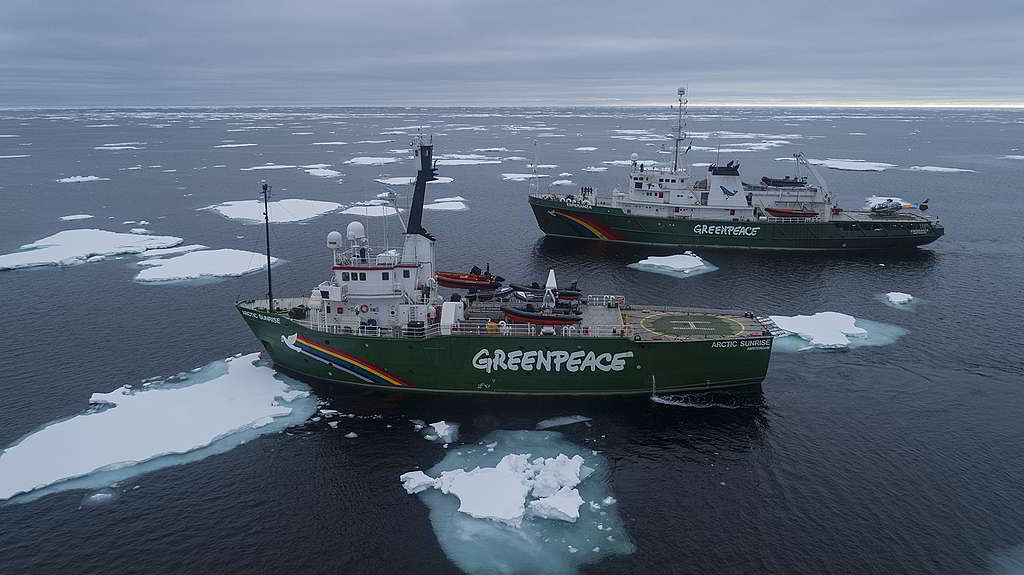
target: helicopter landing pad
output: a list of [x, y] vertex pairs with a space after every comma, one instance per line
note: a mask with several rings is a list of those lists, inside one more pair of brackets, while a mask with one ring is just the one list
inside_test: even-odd
[[644, 339], [705, 339], [743, 336], [755, 331], [759, 333], [762, 328], [752, 320], [739, 316], [731, 316], [704, 312], [640, 310], [623, 311], [623, 321], [632, 327], [634, 333], [639, 335]]

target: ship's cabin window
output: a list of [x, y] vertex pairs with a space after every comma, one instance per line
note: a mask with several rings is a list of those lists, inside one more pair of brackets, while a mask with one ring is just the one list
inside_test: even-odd
[[382, 272], [381, 277], [381, 279], [386, 281], [389, 280], [389, 272]]
[[639, 179], [635, 184], [635, 189], [642, 189], [643, 185], [641, 181], [640, 183]]
[[406, 279], [410, 278], [410, 270], [406, 269], [404, 269], [403, 272], [403, 278], [407, 278]]
[[331, 307], [332, 306], [328, 305], [326, 307], [326, 313], [331, 313]]
[[350, 274], [347, 272], [343, 272], [342, 275], [342, 280], [345, 281], [349, 281], [350, 279]]
[[362, 281], [366, 281], [366, 273], [364, 272], [359, 272], [359, 280]]

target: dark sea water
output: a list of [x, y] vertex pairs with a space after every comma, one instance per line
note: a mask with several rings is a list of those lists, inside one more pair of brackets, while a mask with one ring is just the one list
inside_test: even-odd
[[[879, 173], [820, 169], [844, 207], [857, 207], [871, 194], [925, 199], [946, 227], [946, 237], [914, 253], [828, 254], [697, 250], [719, 270], [683, 280], [629, 269], [626, 264], [675, 250], [543, 238], [526, 203], [527, 183], [503, 181], [501, 173], [529, 173], [526, 160], [440, 168], [454, 183], [431, 185], [427, 197], [463, 195], [470, 211], [425, 213], [425, 227], [437, 236], [438, 267], [457, 271], [487, 263], [510, 280], [541, 280], [549, 267], [593, 293], [622, 293], [634, 302], [746, 309], [785, 316], [833, 310], [908, 331], [889, 345], [775, 354], [761, 396], [736, 400], [696, 397], [669, 406], [646, 398], [564, 399], [455, 398], [373, 393], [313, 384], [325, 407], [359, 415], [335, 429], [313, 422], [255, 439], [225, 453], [118, 482], [116, 500], [103, 505], [82, 505], [90, 490], [73, 490], [0, 506], [0, 573], [459, 573], [438, 544], [425, 504], [401, 490], [398, 474], [438, 464], [447, 450], [415, 433], [408, 419], [459, 421], [467, 444], [499, 429], [532, 429], [541, 418], [582, 413], [592, 421], [559, 428], [567, 440], [601, 452], [611, 468], [607, 480], [636, 551], [582, 567], [585, 573], [1024, 573], [1024, 359], [1022, 180], [1024, 147], [1022, 111], [870, 109], [702, 109], [690, 110], [689, 130], [735, 132], [741, 137], [696, 139], [694, 145], [729, 149], [737, 143], [784, 141], [769, 149], [721, 155], [741, 162], [745, 180], [789, 173], [792, 164], [774, 160], [800, 151], [810, 158], [853, 158], [897, 165]], [[0, 254], [64, 229], [92, 227], [127, 232], [126, 220], [149, 220], [148, 230], [213, 247], [262, 251], [262, 229], [197, 209], [227, 200], [255, 199], [258, 179], [268, 178], [277, 196], [355, 203], [382, 192], [376, 176], [414, 176], [410, 159], [384, 166], [345, 165], [352, 156], [393, 156], [407, 145], [414, 125], [434, 134], [436, 152], [535, 157], [575, 181], [607, 191], [624, 179], [623, 167], [592, 174], [580, 170], [632, 154], [663, 160], [653, 142], [610, 138], [618, 130], [671, 130], [669, 109], [187, 109], [0, 111], [0, 151], [0, 169]], [[91, 393], [191, 369], [259, 346], [233, 308], [235, 298], [264, 293], [263, 274], [212, 282], [146, 285], [134, 282], [136, 256], [77, 265], [0, 272], [4, 314], [0, 351], [0, 448], [49, 423], [84, 412]], [[329, 257], [323, 238], [354, 218], [334, 214], [273, 228], [275, 294], [299, 296], [326, 278]], [[241, 171], [268, 162], [293, 165], [330, 164], [345, 176], [319, 179], [299, 169]], [[888, 291], [908, 292], [920, 300], [912, 311], [893, 309], [878, 298]], [[906, 170], [912, 166], [961, 167], [975, 172], [941, 173]], [[57, 178], [94, 175], [110, 180], [73, 184], [56, 183]], [[145, 142], [132, 151], [94, 149], [122, 142]], [[688, 162], [714, 162], [715, 152], [691, 151]], [[381, 219], [369, 219], [370, 236], [383, 233]], [[227, 139], [258, 146], [216, 149]], [[60, 221], [75, 212], [95, 215], [91, 220]], [[473, 152], [496, 146], [509, 152]]]

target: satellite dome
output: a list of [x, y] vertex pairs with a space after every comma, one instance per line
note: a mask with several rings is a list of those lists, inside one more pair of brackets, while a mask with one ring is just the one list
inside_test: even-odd
[[365, 239], [366, 237], [365, 229], [362, 223], [354, 221], [348, 224], [346, 234], [348, 240], [353, 241], [359, 239]]
[[343, 237], [340, 232], [336, 231], [331, 231], [327, 236], [327, 244], [329, 248], [336, 249], [340, 248], [342, 243]]
[[630, 157], [631, 160], [633, 161], [637, 161], [639, 157], [637, 153], [632, 153]]

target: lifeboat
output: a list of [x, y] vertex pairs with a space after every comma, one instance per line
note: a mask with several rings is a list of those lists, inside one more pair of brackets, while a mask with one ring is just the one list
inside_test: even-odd
[[503, 287], [495, 290], [482, 291], [472, 290], [463, 298], [470, 301], [489, 301], [505, 297], [513, 293], [513, 289], [510, 287]]
[[501, 287], [502, 280], [499, 276], [469, 273], [443, 272], [436, 272], [435, 275], [437, 281], [440, 286], [458, 289], [466, 289], [488, 291], [492, 291]]
[[807, 187], [807, 177], [799, 178], [792, 178], [788, 176], [784, 178], [773, 178], [765, 176], [761, 178], [761, 183], [769, 187]]
[[819, 214], [815, 211], [774, 208], [765, 208], [764, 211], [769, 215], [773, 217], [792, 218], [800, 218], [817, 217]]
[[528, 323], [542, 325], [573, 325], [581, 321], [582, 316], [573, 314], [553, 312], [537, 311], [510, 306], [502, 306], [500, 309], [510, 321], [518, 323]]
[[[529, 286], [522, 284], [512, 283], [508, 284], [516, 291], [516, 297], [525, 301], [539, 301], [543, 298], [546, 288], [535, 282]], [[553, 291], [557, 299], [562, 300], [575, 300], [582, 296], [582, 291], [576, 288], [576, 282], [573, 282], [569, 288], [556, 288]]]

